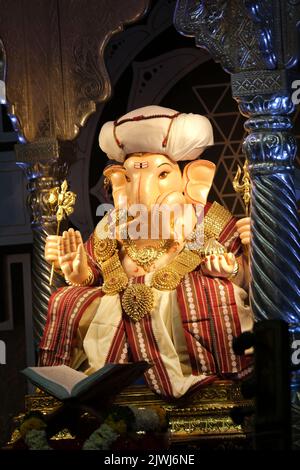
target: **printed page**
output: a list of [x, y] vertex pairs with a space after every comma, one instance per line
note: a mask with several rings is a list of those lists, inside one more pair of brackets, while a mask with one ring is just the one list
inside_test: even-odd
[[151, 366], [146, 361], [139, 361], [135, 363], [116, 364], [112, 363], [105, 364], [106, 365], [74, 386], [73, 391], [73, 396], [78, 398], [81, 397], [86, 400], [94, 396], [105, 397], [116, 394], [131, 383]]
[[87, 375], [79, 371], [77, 371], [65, 365], [59, 366], [34, 367], [29, 368], [39, 375], [44, 378], [50, 380], [55, 383], [63, 387], [71, 394], [72, 388], [79, 382], [87, 378]]

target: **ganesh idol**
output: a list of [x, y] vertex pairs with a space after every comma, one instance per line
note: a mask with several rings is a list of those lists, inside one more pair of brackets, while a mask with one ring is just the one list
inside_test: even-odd
[[[46, 241], [45, 256], [65, 278], [66, 286], [57, 290], [50, 299], [46, 326], [40, 346], [39, 363], [45, 366], [65, 364], [89, 374], [109, 363], [122, 363], [145, 360], [152, 366], [144, 374], [145, 383], [158, 395], [169, 398], [178, 398], [220, 378], [236, 379], [245, 375], [251, 361], [251, 355], [236, 356], [232, 347], [232, 340], [243, 332], [252, 329], [253, 321], [248, 299], [247, 289], [249, 278], [246, 250], [250, 240], [250, 219], [246, 218], [236, 221], [227, 209], [215, 202], [211, 203], [207, 201], [215, 172], [215, 165], [201, 157], [205, 148], [214, 144], [211, 123], [204, 116], [182, 113], [159, 106], [148, 106], [130, 112], [113, 122], [107, 122], [100, 131], [99, 144], [111, 163], [104, 169], [104, 174], [112, 189], [114, 209], [103, 217], [84, 245], [79, 232], [70, 229], [59, 236], [49, 236]], [[137, 206], [147, 214], [137, 225], [138, 216], [130, 209]], [[170, 208], [170, 218], [163, 212], [163, 208]]]

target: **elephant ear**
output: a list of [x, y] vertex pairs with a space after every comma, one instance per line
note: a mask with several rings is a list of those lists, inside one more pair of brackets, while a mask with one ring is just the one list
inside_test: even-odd
[[105, 168], [103, 172], [104, 176], [108, 178], [111, 182], [113, 189], [119, 189], [119, 187], [123, 187], [126, 183], [125, 172], [126, 174], [124, 167], [121, 165], [111, 165], [106, 168]]
[[207, 201], [208, 194], [211, 188], [216, 169], [216, 166], [212, 162], [205, 160], [197, 160], [188, 164], [184, 169], [183, 175], [184, 191], [186, 198], [187, 202], [194, 204], [199, 203], [205, 205]]
[[104, 176], [109, 179], [112, 185], [112, 191], [114, 202], [115, 208], [121, 209], [126, 206], [126, 183], [125, 170], [122, 165], [111, 165], [103, 171]]

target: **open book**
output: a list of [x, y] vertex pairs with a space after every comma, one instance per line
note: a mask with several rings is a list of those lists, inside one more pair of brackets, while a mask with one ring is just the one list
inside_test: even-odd
[[82, 372], [73, 369], [65, 365], [56, 366], [34, 367], [29, 367], [21, 371], [33, 384], [58, 399], [62, 401], [73, 399], [80, 402], [84, 402], [97, 397], [101, 399], [109, 397], [118, 393], [124, 388], [132, 383], [151, 366], [145, 361], [133, 362], [135, 363], [119, 364], [109, 363], [91, 375], [88, 376]]

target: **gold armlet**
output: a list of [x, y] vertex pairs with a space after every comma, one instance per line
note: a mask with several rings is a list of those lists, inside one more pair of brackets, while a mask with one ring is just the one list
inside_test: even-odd
[[204, 230], [205, 242], [211, 238], [218, 240], [221, 234], [225, 227], [231, 219], [232, 217], [231, 213], [221, 205], [215, 201], [209, 209], [204, 219]]
[[77, 287], [83, 287], [88, 286], [92, 284], [94, 280], [94, 276], [92, 271], [89, 267], [88, 269], [88, 273], [89, 272], [87, 279], [81, 283], [74, 283], [66, 279], [65, 278], [65, 282], [70, 286]]

